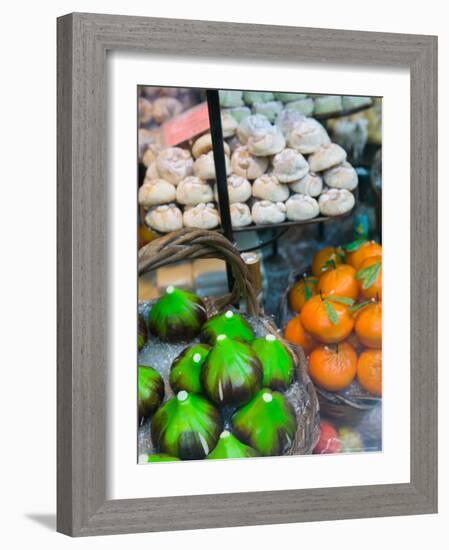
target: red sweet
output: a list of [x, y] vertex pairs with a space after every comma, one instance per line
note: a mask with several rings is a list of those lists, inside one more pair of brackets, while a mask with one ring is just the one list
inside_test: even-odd
[[342, 445], [337, 432], [333, 425], [329, 422], [325, 420], [320, 420], [320, 437], [318, 442], [313, 451], [314, 454], [327, 454], [340, 453], [342, 449]]

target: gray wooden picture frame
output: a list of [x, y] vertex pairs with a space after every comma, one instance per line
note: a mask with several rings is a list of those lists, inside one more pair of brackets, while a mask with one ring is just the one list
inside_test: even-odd
[[[75, 13], [58, 18], [58, 417], [57, 530], [75, 536], [237, 526], [430, 513], [437, 512], [437, 37], [428, 36], [135, 17]], [[124, 50], [149, 53], [235, 59], [241, 57], [269, 60], [406, 67], [411, 75], [411, 414], [411, 483], [365, 486], [120, 500], [106, 500], [105, 452], [107, 348], [107, 243], [106, 114], [106, 53], [110, 50]]]

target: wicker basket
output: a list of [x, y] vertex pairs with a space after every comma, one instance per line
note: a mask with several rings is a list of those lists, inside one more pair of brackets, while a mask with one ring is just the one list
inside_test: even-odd
[[140, 275], [154, 269], [181, 261], [203, 258], [215, 258], [224, 260], [231, 269], [234, 279], [234, 283], [232, 291], [224, 296], [217, 298], [209, 298], [205, 300], [209, 316], [222, 311], [227, 307], [237, 303], [243, 298], [246, 305], [246, 315], [257, 318], [267, 332], [275, 334], [284, 344], [289, 351], [295, 364], [295, 375], [297, 383], [287, 390], [286, 394], [288, 399], [294, 404], [294, 400], [306, 395], [300, 415], [297, 408], [297, 429], [293, 443], [291, 447], [286, 454], [310, 454], [315, 446], [319, 438], [319, 409], [318, 398], [314, 387], [307, 373], [306, 359], [302, 349], [292, 346], [281, 338], [276, 327], [271, 320], [262, 314], [252, 283], [249, 272], [238, 251], [226, 238], [217, 232], [202, 230], [182, 229], [157, 239], [140, 249], [138, 259], [138, 271]]
[[[370, 395], [361, 388], [356, 381], [349, 388], [338, 392], [330, 392], [317, 387], [316, 390], [318, 396], [321, 414], [326, 417], [352, 424], [357, 424], [364, 416], [381, 402], [381, 398]], [[304, 273], [311, 273], [310, 266], [306, 269], [290, 273], [286, 292], [282, 296], [279, 309], [279, 320], [280, 326], [284, 326], [293, 315], [288, 303], [288, 296], [292, 286]]]

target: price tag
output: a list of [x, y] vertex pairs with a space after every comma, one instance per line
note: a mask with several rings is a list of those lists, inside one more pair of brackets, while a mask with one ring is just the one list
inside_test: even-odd
[[208, 103], [204, 102], [184, 112], [168, 121], [162, 125], [162, 134], [164, 145], [168, 147], [175, 146], [196, 136], [206, 131], [209, 127], [209, 118], [207, 104]]

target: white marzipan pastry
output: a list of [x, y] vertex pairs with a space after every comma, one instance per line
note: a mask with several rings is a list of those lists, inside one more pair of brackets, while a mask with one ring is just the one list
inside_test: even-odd
[[219, 90], [219, 101], [221, 107], [226, 107], [230, 108], [235, 107], [239, 107], [244, 105], [243, 98], [243, 91], [227, 90]]
[[176, 189], [174, 185], [162, 179], [155, 179], [153, 180], [145, 179], [143, 185], [139, 188], [138, 195], [138, 201], [142, 206], [147, 207], [163, 204], [174, 202], [176, 195]]
[[302, 154], [309, 154], [313, 153], [323, 146], [330, 143], [330, 139], [324, 127], [315, 119], [303, 117], [302, 119], [294, 123], [293, 126], [287, 136], [287, 140], [288, 146], [298, 151]]
[[319, 196], [322, 191], [323, 187], [323, 181], [321, 177], [313, 172], [310, 172], [302, 178], [289, 184], [290, 190], [296, 193], [306, 195], [313, 197]]
[[256, 156], [262, 156], [273, 155], [280, 152], [285, 148], [286, 142], [283, 134], [279, 127], [270, 125], [270, 128], [250, 135], [248, 139], [247, 146], [250, 153]]
[[[227, 180], [228, 195], [230, 204], [237, 203], [242, 203], [247, 201], [251, 196], [252, 192], [252, 188], [250, 182], [246, 179], [236, 175], [230, 175]], [[214, 191], [215, 198], [218, 202], [218, 193], [216, 185]]]
[[241, 143], [242, 144], [246, 144], [250, 136], [270, 129], [271, 128], [271, 124], [267, 118], [263, 115], [257, 114], [256, 115], [252, 115], [246, 118], [239, 123], [237, 130], [237, 135]]
[[273, 163], [273, 172], [280, 182], [287, 183], [295, 181], [305, 176], [309, 170], [309, 166], [305, 158], [297, 150], [286, 148], [274, 156], [272, 163]]
[[193, 160], [188, 150], [177, 147], [172, 147], [164, 150], [159, 153], [156, 160], [157, 169], [160, 177], [176, 185], [184, 178], [192, 174], [193, 168]]
[[240, 146], [235, 149], [231, 157], [231, 168], [234, 174], [249, 180], [253, 180], [259, 177], [266, 172], [269, 162], [268, 158], [261, 156], [257, 157], [250, 154], [246, 146]]
[[358, 177], [356, 171], [351, 164], [345, 161], [341, 164], [337, 165], [326, 171], [323, 173], [324, 180], [327, 186], [340, 189], [354, 190], [358, 184]]
[[274, 100], [274, 96], [272, 92], [250, 91], [244, 91], [243, 96], [244, 102], [249, 105], [252, 105], [256, 103], [266, 102]]
[[[215, 179], [215, 166], [213, 152], [212, 150], [207, 153], [199, 156], [195, 161], [193, 167], [194, 174], [198, 177], [204, 180], [208, 180]], [[230, 162], [228, 157], [226, 154], [225, 157], [226, 173], [228, 176], [231, 172]]]
[[267, 200], [262, 200], [254, 203], [252, 207], [252, 218], [255, 224], [264, 224], [281, 223], [285, 221], [286, 213], [286, 208], [284, 202], [274, 202]]
[[179, 183], [176, 189], [176, 201], [181, 204], [186, 205], [196, 205], [200, 203], [207, 203], [213, 199], [213, 191], [211, 185], [196, 176], [188, 176]]
[[335, 143], [331, 143], [322, 147], [310, 156], [308, 159], [310, 170], [314, 172], [319, 172], [327, 170], [345, 161], [347, 156], [345, 151], [342, 147]]
[[275, 124], [280, 128], [283, 133], [286, 138], [290, 132], [293, 128], [296, 123], [304, 119], [304, 116], [299, 112], [292, 109], [288, 108], [283, 109], [279, 114], [276, 120]]
[[219, 216], [218, 212], [212, 203], [201, 203], [192, 207], [187, 207], [184, 212], [183, 217], [184, 225], [187, 227], [203, 229], [213, 229], [219, 225]]
[[224, 138], [232, 137], [236, 132], [238, 125], [238, 123], [232, 115], [226, 111], [222, 109], [221, 114], [222, 134]]
[[153, 116], [153, 106], [151, 102], [147, 99], [139, 96], [138, 103], [138, 110], [139, 122], [141, 125], [145, 125], [149, 123]]
[[319, 215], [320, 209], [317, 200], [308, 195], [300, 194], [294, 194], [285, 202], [287, 218], [292, 221], [301, 221], [314, 218]]
[[269, 101], [271, 102], [257, 103], [253, 104], [253, 110], [255, 114], [261, 114], [267, 117], [269, 121], [273, 123], [283, 108], [283, 104], [279, 101]]
[[337, 189], [333, 188], [327, 190], [319, 196], [319, 205], [321, 213], [326, 216], [335, 216], [343, 214], [351, 210], [355, 203], [354, 195], [349, 191], [345, 189]]
[[[192, 147], [192, 153], [195, 159], [202, 155], [207, 153], [213, 149], [212, 140], [211, 134], [209, 133], [198, 138], [194, 143]], [[223, 142], [224, 151], [226, 155], [230, 156], [230, 150], [229, 145], [225, 142]]]
[[160, 124], [170, 119], [179, 114], [183, 111], [183, 107], [180, 101], [173, 97], [160, 97], [154, 101], [153, 106], [153, 116], [156, 121]]
[[233, 227], [241, 227], [246, 226], [252, 223], [252, 219], [250, 210], [247, 204], [239, 203], [231, 204], [230, 209], [231, 222]]
[[175, 204], [171, 204], [167, 205], [163, 205], [151, 208], [147, 213], [145, 217], [145, 221], [149, 226], [157, 231], [164, 233], [181, 229], [183, 226], [183, 219], [181, 210]]
[[149, 164], [146, 171], [145, 178], [146, 179], [150, 180], [154, 180], [159, 179], [159, 174], [157, 169], [156, 162], [152, 162], [154, 163]]
[[264, 174], [258, 178], [257, 178], [253, 184], [253, 196], [260, 199], [276, 202], [287, 200], [290, 193], [288, 186], [284, 183], [280, 182], [274, 174]]

